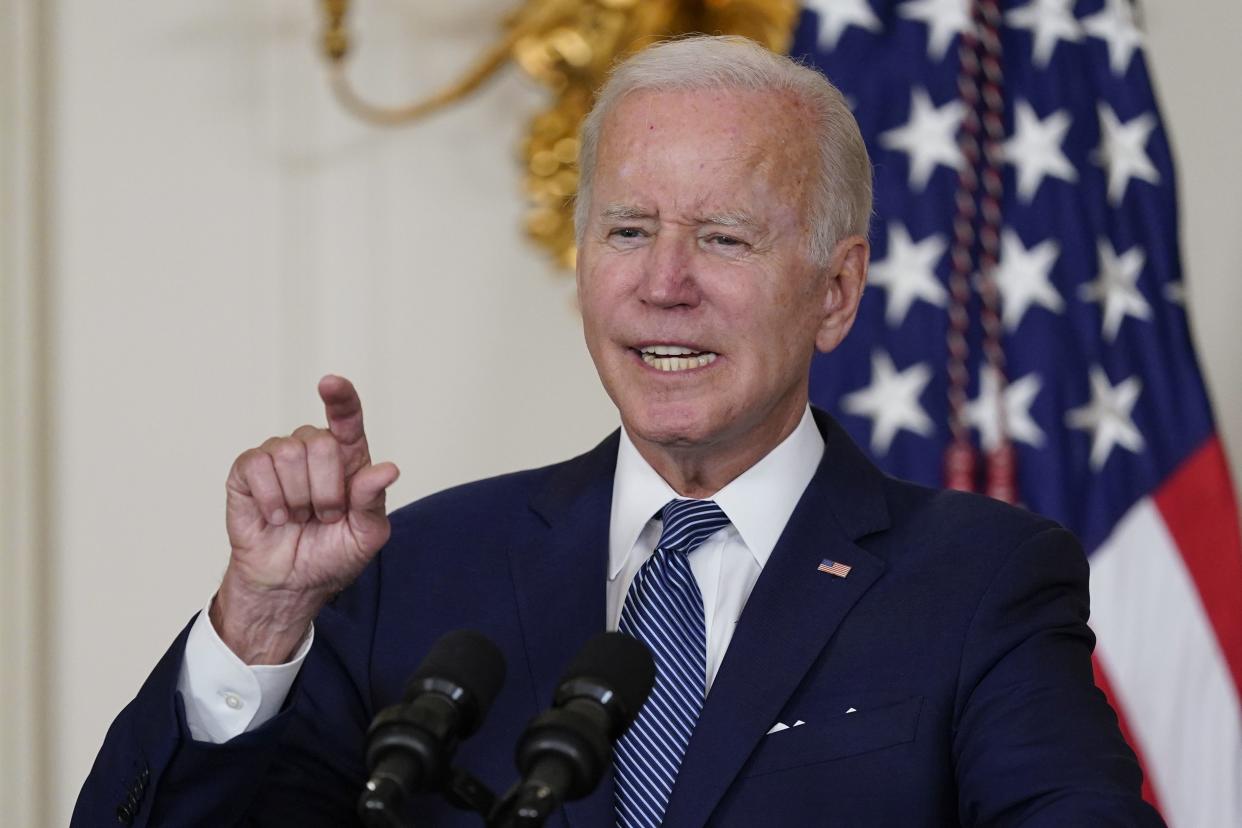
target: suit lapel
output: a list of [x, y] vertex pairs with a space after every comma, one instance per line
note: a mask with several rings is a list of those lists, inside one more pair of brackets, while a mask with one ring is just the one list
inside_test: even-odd
[[[814, 412], [826, 442], [825, 457], [794, 512], [752, 592], [705, 704], [677, 778], [665, 819], [666, 825], [703, 826], [747, 759], [854, 604], [882, 574], [883, 562], [853, 543], [857, 537], [885, 528], [889, 524], [879, 473], [826, 414]], [[816, 570], [825, 557], [851, 566], [848, 577], [840, 578]]]
[[[510, 565], [528, 664], [535, 691], [534, 710], [543, 710], [551, 704], [557, 680], [584, 643], [606, 627], [606, 596], [609, 523], [618, 438], [615, 432], [595, 449], [554, 469], [547, 483], [532, 499], [531, 508], [545, 522], [546, 530], [510, 549]], [[588, 798], [567, 804], [564, 810], [572, 825], [585, 827], [611, 824], [613, 818], [611, 773]]]

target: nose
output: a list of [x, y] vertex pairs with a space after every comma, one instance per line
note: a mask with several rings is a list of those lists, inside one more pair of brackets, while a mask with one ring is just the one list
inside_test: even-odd
[[661, 232], [650, 247], [639, 290], [639, 298], [646, 303], [660, 308], [694, 307], [699, 304], [701, 297], [698, 283], [694, 270], [693, 240], [672, 232]]

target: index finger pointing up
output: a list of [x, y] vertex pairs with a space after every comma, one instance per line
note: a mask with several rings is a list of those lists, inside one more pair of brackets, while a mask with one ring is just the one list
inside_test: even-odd
[[360, 451], [366, 456], [364, 462], [370, 462], [363, 422], [363, 414], [360, 399], [352, 383], [344, 377], [329, 374], [323, 377], [318, 384], [318, 392], [324, 404], [327, 422], [330, 431], [348, 453]]

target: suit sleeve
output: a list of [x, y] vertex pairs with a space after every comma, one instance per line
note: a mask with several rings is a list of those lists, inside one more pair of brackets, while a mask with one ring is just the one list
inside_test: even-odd
[[360, 749], [372, 715], [368, 675], [379, 579], [379, 558], [359, 579], [316, 617], [316, 638], [281, 712], [263, 726], [220, 744], [197, 741], [191, 736], [177, 682], [189, 626], [183, 631], [157, 665], [136, 696], [113, 723], [75, 805], [71, 828], [94, 826], [215, 826], [254, 825], [345, 826], [357, 824], [353, 809], [365, 775]]
[[963, 826], [1161, 826], [1163, 821], [1140, 797], [1141, 773], [1136, 758], [1121, 736], [1116, 716], [1094, 683], [1091, 659], [1095, 638], [1089, 627], [1088, 566], [1081, 548], [1070, 532], [1051, 526], [1030, 537], [1010, 554], [983, 595], [968, 631], [956, 705], [953, 747], [959, 791], [959, 815]]

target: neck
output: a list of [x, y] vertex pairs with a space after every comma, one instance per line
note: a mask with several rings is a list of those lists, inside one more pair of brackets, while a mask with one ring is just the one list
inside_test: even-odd
[[732, 481], [760, 461], [796, 429], [805, 411], [806, 401], [804, 397], [799, 405], [775, 412], [757, 426], [740, 435], [729, 436], [704, 444], [662, 444], [643, 439], [627, 426], [626, 431], [638, 452], [680, 497], [700, 499], [710, 498]]

